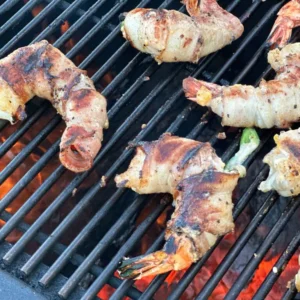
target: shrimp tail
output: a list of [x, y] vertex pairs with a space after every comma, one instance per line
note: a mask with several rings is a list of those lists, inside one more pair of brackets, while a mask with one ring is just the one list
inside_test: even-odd
[[277, 47], [281, 48], [285, 46], [290, 40], [293, 28], [300, 26], [300, 0], [292, 0], [282, 7], [278, 14], [278, 18], [276, 20], [269, 36], [267, 46], [273, 48]]
[[160, 274], [165, 273], [172, 270], [180, 270], [188, 268], [195, 260], [193, 256], [194, 250], [193, 244], [189, 238], [185, 237], [180, 237], [175, 234], [170, 236], [167, 240], [163, 249], [163, 250], [148, 254], [128, 259], [124, 259], [118, 269], [121, 277], [124, 278], [132, 278], [136, 280], [148, 276], [152, 275], [152, 276]]
[[294, 22], [290, 19], [286, 17], [279, 17], [277, 21], [273, 27], [268, 40], [267, 46], [272, 48], [272, 49], [276, 47], [282, 48], [283, 47], [290, 41], [292, 30], [294, 27]]
[[139, 279], [146, 276], [152, 275], [156, 275], [164, 273], [173, 270], [172, 259], [169, 258], [167, 253], [163, 251], [158, 251], [148, 255], [144, 255], [136, 257], [129, 259], [123, 260], [119, 268], [120, 276], [123, 278], [128, 278]]
[[185, 95], [188, 99], [197, 103], [202, 106], [208, 106], [212, 99], [221, 95], [222, 88], [218, 85], [213, 83], [209, 83], [204, 81], [197, 80], [191, 77], [189, 77], [183, 80], [183, 89], [185, 93]]

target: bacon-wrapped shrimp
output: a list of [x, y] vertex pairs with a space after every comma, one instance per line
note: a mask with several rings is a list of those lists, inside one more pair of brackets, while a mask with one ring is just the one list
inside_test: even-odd
[[274, 80], [267, 81], [263, 80], [257, 88], [247, 85], [222, 86], [215, 84], [202, 81], [189, 77], [183, 81], [183, 87], [187, 98], [197, 103], [202, 106], [207, 106], [211, 108], [213, 112], [222, 117], [222, 125], [226, 126], [241, 127], [251, 127], [270, 128], [275, 126], [281, 128], [289, 128], [291, 123], [300, 121], [300, 43], [294, 43], [286, 46], [282, 49], [271, 50], [268, 55], [268, 61], [277, 74]]
[[266, 192], [271, 190], [275, 190], [282, 196], [286, 197], [291, 196], [295, 196], [300, 194], [300, 129], [284, 132], [279, 135], [275, 135], [274, 139], [276, 143], [276, 147], [269, 153], [265, 156], [263, 161], [270, 166], [270, 172], [267, 180], [262, 182], [259, 187], [260, 191]]
[[[132, 277], [139, 279], [145, 276], [161, 274], [171, 270], [179, 270], [187, 268], [205, 254], [214, 244], [217, 238], [233, 230], [234, 226], [232, 214], [232, 193], [237, 184], [239, 173], [231, 164], [230, 171], [224, 170], [225, 165], [217, 155], [209, 143], [203, 143], [192, 140], [164, 134], [159, 140], [151, 142], [143, 142], [138, 144], [135, 155], [127, 171], [115, 178], [118, 187], [128, 187], [140, 194], [159, 193], [168, 193], [173, 194], [175, 210], [167, 226], [165, 237], [166, 242], [162, 250], [146, 255], [124, 260], [119, 269], [122, 277]], [[243, 139], [245, 143], [252, 143], [251, 132], [245, 132], [249, 140]], [[236, 163], [242, 156], [238, 154], [233, 158]]]
[[108, 127], [108, 123], [106, 111], [106, 100], [101, 94], [97, 92], [91, 79], [87, 76], [85, 71], [79, 69], [62, 53], [46, 41], [43, 41], [18, 49], [0, 61], [0, 118], [5, 119], [13, 123], [18, 120], [23, 120], [26, 116], [25, 109], [25, 105], [32, 97], [37, 96], [49, 100], [66, 122], [66, 129], [63, 134], [60, 145], [60, 160], [65, 167], [75, 172], [81, 172], [87, 170], [92, 166], [94, 158], [100, 149], [103, 136], [103, 128]]
[[279, 11], [278, 16], [272, 29], [270, 35], [269, 42], [270, 46], [277, 46], [281, 48], [287, 44], [291, 37], [292, 29], [300, 25], [300, 0], [292, 0], [285, 5], [284, 5], [282, 9]]
[[223, 9], [217, 4], [216, 0], [201, 0], [199, 5], [197, 0], [184, 0], [183, 2], [186, 6], [190, 17], [180, 12], [173, 10], [137, 8], [129, 12], [122, 23], [121, 28], [124, 38], [130, 41], [131, 45], [140, 51], [151, 54], [158, 63], [165, 62], [174, 62], [185, 61], [197, 63], [200, 58], [218, 50], [224, 47], [240, 37], [244, 29], [239, 19]]

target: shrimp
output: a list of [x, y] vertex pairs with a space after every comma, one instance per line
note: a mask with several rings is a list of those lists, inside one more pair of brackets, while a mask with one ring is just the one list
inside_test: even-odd
[[121, 30], [124, 38], [130, 41], [131, 45], [142, 52], [151, 54], [158, 63], [167, 62], [190, 62], [197, 63], [201, 57], [205, 56], [222, 48], [231, 43], [242, 35], [244, 28], [239, 19], [230, 13], [221, 8], [215, 0], [202, 0], [199, 5], [197, 0], [184, 0], [183, 2], [186, 6], [190, 16], [174, 10], [156, 9], [137, 8], [127, 13], [121, 26]]
[[269, 41], [269, 46], [277, 46], [281, 48], [287, 44], [290, 39], [293, 28], [300, 26], [300, 0], [292, 0], [285, 5], [284, 5], [282, 9], [279, 11], [278, 16], [272, 29], [270, 34]]
[[0, 119], [6, 119], [12, 123], [26, 119], [25, 104], [35, 96], [49, 100], [57, 111], [66, 122], [66, 128], [62, 136], [60, 147], [60, 161], [66, 168], [76, 173], [86, 171], [92, 167], [94, 158], [100, 150], [103, 137], [103, 129], [108, 128], [108, 121], [106, 107], [107, 106], [106, 99], [97, 91], [91, 79], [86, 75], [86, 71], [81, 70], [74, 65], [65, 55], [45, 40], [44, 40], [16, 50], [6, 57], [0, 60]]
[[300, 91], [299, 87], [300, 71], [300, 43], [296, 43], [287, 45], [281, 49], [275, 49], [268, 52], [268, 61], [276, 73], [275, 79], [267, 81], [262, 80], [258, 87], [247, 85], [237, 84], [230, 86], [224, 86], [195, 79], [191, 77], [184, 79], [183, 84], [183, 88], [188, 99], [202, 106], [210, 107], [212, 111], [222, 118], [222, 125], [225, 126], [270, 128], [274, 127], [283, 128], [289, 128], [292, 123], [299, 122], [300, 114]]
[[[239, 154], [235, 156], [229, 167], [230, 170], [224, 169], [225, 165], [215, 152], [209, 143], [204, 143], [165, 134], [158, 140], [151, 142], [142, 142], [137, 145], [136, 154], [126, 172], [116, 176], [115, 180], [118, 187], [128, 187], [140, 194], [161, 193], [168, 193], [173, 194], [175, 210], [167, 224], [165, 237], [166, 242], [162, 250], [150, 254], [123, 260], [119, 268], [121, 277], [139, 279], [146, 276], [159, 274], [174, 270], [180, 270], [185, 269], [198, 260], [214, 245], [218, 237], [226, 234], [234, 229], [232, 213], [232, 193], [241, 174], [233, 166], [234, 162], [241, 162], [250, 154], [249, 147], [241, 147], [240, 151], [248, 153], [244, 155]], [[247, 137], [243, 136], [243, 143], [253, 143], [253, 133], [251, 129], [247, 129]]]

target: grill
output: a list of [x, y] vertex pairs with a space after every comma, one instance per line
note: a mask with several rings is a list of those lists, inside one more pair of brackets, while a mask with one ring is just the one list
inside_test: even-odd
[[[299, 201], [280, 197], [274, 192], [263, 194], [257, 191], [258, 184], [267, 177], [268, 167], [261, 162], [263, 156], [274, 146], [272, 139], [277, 130], [260, 130], [261, 145], [246, 162], [248, 174], [240, 183], [235, 194], [234, 218], [239, 226], [239, 231], [216, 266], [212, 268], [211, 257], [229, 240], [220, 237], [215, 245], [203, 258], [180, 275], [175, 284], [166, 285], [169, 274], [162, 274], [144, 283], [142, 288], [132, 280], [122, 280], [117, 277], [116, 270], [123, 256], [139, 254], [142, 248], [149, 253], [163, 247], [164, 233], [161, 219], [170, 215], [171, 198], [167, 195], [137, 195], [128, 190], [114, 188], [114, 175], [125, 170], [134, 151], [127, 143], [156, 139], [164, 132], [210, 142], [224, 161], [228, 160], [238, 148], [241, 130], [221, 127], [218, 117], [186, 100], [181, 87], [181, 80], [190, 75], [202, 79], [225, 84], [243, 83], [256, 84], [263, 78], [268, 79], [274, 75], [266, 61], [266, 40], [278, 11], [286, 1], [220, 0], [220, 5], [238, 16], [245, 26], [244, 35], [235, 43], [203, 59], [196, 65], [182, 63], [157, 65], [150, 57], [135, 50], [120, 36], [119, 15], [136, 7], [172, 8], [185, 12], [184, 7], [176, 0], [111, 1], [67, 0], [7, 0], [0, 5], [1, 24], [0, 31], [1, 38], [0, 59], [18, 47], [46, 39], [59, 48], [82, 69], [87, 69], [96, 86], [108, 100], [108, 112], [110, 127], [105, 133], [103, 147], [95, 160], [93, 169], [78, 175], [72, 174], [59, 164], [57, 156], [61, 134], [64, 124], [48, 103], [35, 99], [27, 105], [28, 119], [12, 127], [5, 122], [1, 122], [0, 171], [0, 218], [1, 222], [0, 237], [1, 268], [15, 278], [20, 278], [38, 294], [48, 298], [85, 299], [104, 298], [121, 299], [127, 296], [132, 299], [153, 299], [160, 290], [167, 290], [164, 295], [170, 299], [207, 299], [217, 289], [228, 272], [234, 268], [238, 273], [234, 281], [230, 283], [224, 295], [225, 300], [238, 298], [271, 253], [276, 257], [263, 279], [257, 281], [255, 292], [251, 295], [255, 300], [267, 297], [295, 257], [300, 240], [299, 221]], [[295, 263], [293, 272], [286, 281], [291, 280], [289, 288], [279, 294], [284, 300], [297, 297], [292, 279], [296, 271]], [[212, 271], [203, 285], [188, 296], [187, 291], [197, 284], [204, 268]], [[228, 139], [222, 140], [217, 137], [219, 132], [225, 132]], [[298, 32], [294, 31], [293, 41], [297, 41]]]

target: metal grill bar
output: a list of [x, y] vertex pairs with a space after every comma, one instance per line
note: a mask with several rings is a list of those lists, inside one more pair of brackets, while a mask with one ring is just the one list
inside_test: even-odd
[[[74, 47], [69, 51], [68, 55], [69, 58], [73, 58], [77, 52], [81, 50], [86, 44], [87, 39], [88, 40], [96, 34], [101, 28], [105, 24], [125, 5], [127, 1], [121, 1], [123, 2], [118, 2], [106, 15], [101, 18], [101, 22], [98, 22], [86, 35], [85, 33], [84, 39], [80, 40], [76, 45], [76, 47]], [[143, 1], [146, 2], [147, 4], [147, 1]]]
[[[98, 287], [102, 288], [119, 264], [120, 258], [127, 254], [129, 252], [145, 233], [150, 226], [157, 218], [163, 211], [170, 202], [170, 198], [166, 197], [160, 201], [160, 203], [150, 215], [139, 225], [135, 231], [131, 236], [121, 248], [115, 256], [99, 276], [94, 282], [83, 297], [81, 298], [82, 300], [93, 299], [99, 290]], [[58, 295], [63, 296], [61, 289]]]
[[201, 291], [197, 297], [197, 299], [205, 299], [201, 297], [209, 297], [209, 296], [225, 274], [239, 254], [241, 250], [246, 244], [250, 238], [264, 219], [277, 200], [278, 198], [274, 192], [268, 193], [263, 202], [263, 204], [252, 220], [249, 224], [241, 234], [223, 260], [214, 273], [214, 275]]
[[[125, 190], [117, 190], [114, 194], [95, 215], [90, 221], [87, 225], [77, 236], [62, 254], [49, 269], [44, 275], [39, 282], [44, 286], [48, 285], [51, 281], [61, 270], [69, 260], [72, 255], [74, 254], [77, 249], [87, 238], [91, 232], [99, 222], [103, 219], [118, 200], [124, 194]], [[118, 233], [117, 231], [113, 236], [113, 239]], [[126, 216], [128, 217], [128, 213]], [[119, 228], [115, 228], [118, 230]]]
[[[41, 197], [49, 190], [50, 186], [46, 184], [46, 188], [42, 189], [41, 193], [39, 198], [35, 197], [30, 197], [22, 206], [12, 217], [9, 222], [8, 222], [1, 228], [0, 233], [0, 241], [3, 241], [15, 227], [25, 216], [36, 204]], [[20, 184], [20, 181], [7, 193], [0, 203], [0, 212], [3, 212], [6, 207], [13, 201], [24, 188], [24, 184], [26, 185], [30, 183], [31, 179], [36, 176], [39, 172], [39, 166], [35, 165], [23, 176], [23, 180]], [[44, 154], [40, 160], [40, 165], [45, 166], [54, 155], [58, 152], [60, 140], [58, 140], [53, 146], [51, 150]], [[56, 170], [47, 178], [48, 182], [52, 183], [56, 182], [61, 172], [62, 174], [64, 169], [60, 168]]]
[[[108, 97], [114, 90], [126, 77], [134, 67], [140, 63], [143, 57], [142, 53], [138, 53], [129, 63], [114, 79], [102, 92], [102, 94], [106, 97]], [[111, 117], [111, 119], [114, 114], [113, 112], [115, 109], [116, 113], [120, 108], [120, 104], [121, 106], [123, 105], [119, 103], [120, 101], [120, 99], [119, 99], [115, 105], [109, 110]], [[146, 72], [144, 72], [145, 76], [151, 76], [153, 70], [153, 74], [157, 69], [152, 64], [151, 67], [147, 68]], [[123, 103], [125, 104], [124, 98], [120, 98], [122, 99], [123, 99]], [[148, 71], [149, 72], [151, 71], [150, 75], [148, 75]], [[145, 81], [143, 79], [143, 82], [140, 82], [141, 84]], [[141, 77], [142, 76], [138, 77], [141, 78]]]
[[[101, 243], [97, 245], [86, 259], [85, 258], [84, 264], [74, 272], [67, 282], [59, 292], [59, 295], [64, 298], [67, 298], [69, 294], [77, 284], [82, 277], [80, 276], [85, 274], [95, 262], [98, 257], [98, 250], [101, 255], [108, 245], [106, 242], [110, 243], [115, 237], [114, 234], [115, 230], [121, 230], [123, 226], [127, 223], [136, 211], [141, 208], [142, 204], [144, 204], [148, 197], [144, 196], [137, 196], [131, 206], [128, 207], [124, 213], [118, 220], [115, 224], [104, 236]], [[156, 217], [153, 221], [159, 216], [155, 214]], [[161, 206], [159, 210], [161, 212]]]
[[[74, 254], [70, 259], [71, 263], [77, 266], [78, 266], [84, 261], [84, 257], [78, 254]], [[127, 295], [129, 296], [133, 299], [138, 299], [140, 296], [141, 294], [142, 293], [133, 287], [131, 287], [128, 291]], [[54, 252], [59, 255], [63, 253], [66, 248], [66, 246], [60, 243], [56, 243], [53, 248]], [[113, 276], [113, 277], [110, 278], [108, 283], [113, 287], [116, 288], [122, 283], [122, 280]], [[41, 232], [40, 232], [33, 238], [40, 244], [42, 244], [48, 237], [47, 235]], [[22, 231], [20, 232], [25, 232], [29, 230], [30, 227], [31, 226], [23, 222], [21, 222], [21, 223], [17, 225], [18, 230]], [[98, 276], [103, 270], [101, 267], [94, 265], [90, 270], [93, 275]], [[8, 212], [4, 211], [1, 215], [1, 219], [5, 221], [9, 221], [12, 216]]]
[[268, 294], [272, 288], [278, 278], [285, 268], [286, 266], [286, 262], [290, 260], [294, 254], [298, 247], [300, 243], [300, 233], [299, 231], [289, 244], [285, 251], [283, 253], [274, 266], [276, 268], [277, 272], [273, 272], [273, 270], [270, 271], [267, 277], [256, 293], [253, 298], [254, 300], [265, 299], [265, 298]]
[[137, 196], [131, 206], [129, 206], [118, 220], [104, 236], [99, 244], [95, 247], [87, 258], [82, 266], [75, 271], [61, 290], [59, 291], [59, 295], [64, 298], [67, 298], [69, 294], [78, 283], [81, 279], [83, 275], [87, 272], [97, 259], [105, 250], [124, 226], [137, 210], [141, 208], [141, 205], [145, 203], [145, 201], [150, 197], [142, 196]]
[[[93, 15], [107, 0], [97, 0], [89, 10], [85, 12], [85, 14], [76, 21], [55, 43], [55, 47], [60, 47], [69, 40], [74, 33], [79, 30], [79, 28], [83, 25], [85, 21]], [[105, 14], [108, 16], [104, 19], [108, 20], [106, 19], [112, 16], [112, 15]], [[110, 13], [112, 13], [111, 10]]]
[[[263, 258], [269, 249], [272, 244], [277, 238], [282, 230], [296, 210], [300, 206], [300, 201], [296, 201], [292, 199], [287, 206], [285, 210], [280, 218], [276, 224], [269, 233], [259, 248], [256, 252], [258, 258]], [[260, 259], [252, 259], [240, 274], [238, 278], [229, 291], [224, 299], [236, 299], [237, 295], [239, 294], [254, 272], [260, 263]]]
[[16, 4], [21, 0], [7, 0], [5, 3], [0, 6], [0, 15], [1, 15], [9, 10]]
[[287, 289], [287, 290], [282, 299], [283, 300], [290, 300], [294, 299], [297, 293], [297, 290], [296, 289], [294, 280], [292, 280], [291, 283], [291, 287]]
[[[26, 3], [12, 18], [0, 27], [0, 36], [3, 34], [10, 28], [14, 25], [29, 11], [40, 2], [42, 1], [40, 0], [31, 0]], [[16, 4], [17, 1], [8, 1], [0, 7], [0, 14], [4, 13], [5, 11], [9, 10], [12, 5]], [[3, 11], [2, 9], [3, 6]]]
[[58, 4], [61, 0], [54, 0], [49, 4], [33, 19], [23, 28], [3, 47], [0, 50], [0, 57], [2, 58], [6, 55], [11, 51], [13, 46], [26, 34], [34, 27], [38, 25]]
[[[23, 151], [18, 154], [6, 167], [1, 173], [0, 171], [0, 184], [1, 184], [7, 179], [26, 157], [28, 157], [36, 146], [42, 141], [43, 141], [50, 132], [57, 126], [61, 119], [60, 117], [56, 116], [51, 119], [51, 120], [44, 129], [42, 129], [40, 133], [23, 149]], [[2, 206], [2, 202], [0, 202], [0, 206]], [[0, 208], [0, 212], [2, 211]]]
[[[69, 7], [73, 5], [73, 3], [70, 4], [70, 3], [64, 0], [60, 0], [62, 1], [59, 4], [59, 6], [64, 10], [65, 10]], [[76, 14], [81, 17], [86, 11], [83, 11], [85, 10], [79, 8], [79, 9], [76, 10]], [[101, 19], [94, 15], [89, 19], [93, 20], [94, 23], [98, 23]], [[46, 0], [49, 4], [52, 0]]]
[[1, 157], [17, 142], [19, 138], [27, 132], [30, 128], [41, 116], [46, 110], [50, 106], [48, 105], [44, 105], [41, 109], [37, 111], [37, 113], [32, 115], [29, 117], [27, 122], [22, 124], [21, 127], [12, 134], [1, 144], [0, 149], [0, 157]]
[[48, 36], [57, 29], [57, 27], [63, 23], [66, 18], [78, 10], [78, 7], [86, 1], [87, 0], [76, 0], [76, 1], [71, 4], [73, 5], [68, 6], [66, 10], [61, 13], [56, 19], [33, 40], [31, 44], [42, 40]]

